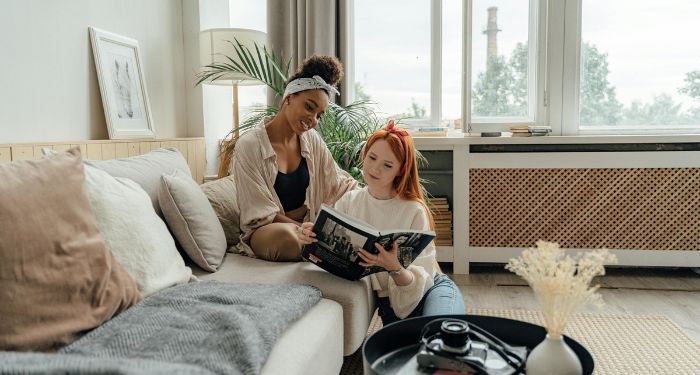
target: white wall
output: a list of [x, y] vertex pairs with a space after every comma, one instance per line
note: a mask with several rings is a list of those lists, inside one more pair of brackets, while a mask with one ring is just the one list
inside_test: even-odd
[[183, 31], [183, 3], [176, 0], [0, 0], [0, 143], [97, 139], [108, 139], [107, 131], [88, 32], [88, 25], [138, 40], [154, 124], [158, 138], [183, 137], [188, 136], [185, 94], [186, 77], [184, 68]]

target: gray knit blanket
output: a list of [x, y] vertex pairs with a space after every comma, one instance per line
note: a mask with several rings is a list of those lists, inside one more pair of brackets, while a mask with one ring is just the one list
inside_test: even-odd
[[95, 374], [258, 374], [277, 339], [289, 325], [303, 315], [321, 299], [321, 291], [311, 286], [297, 285], [230, 284], [210, 281], [186, 284], [169, 288], [152, 295], [55, 354], [0, 352], [0, 374], [56, 374], [60, 373]]

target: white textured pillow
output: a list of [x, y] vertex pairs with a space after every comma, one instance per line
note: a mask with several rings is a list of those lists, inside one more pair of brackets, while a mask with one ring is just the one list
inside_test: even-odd
[[187, 267], [177, 249], [174, 241], [165, 224], [156, 213], [147, 194], [137, 183], [125, 178], [116, 178], [97, 168], [85, 165], [86, 186], [89, 198], [101, 232], [114, 256], [133, 278], [145, 297], [164, 288], [177, 284], [188, 282], [192, 274], [191, 269]]

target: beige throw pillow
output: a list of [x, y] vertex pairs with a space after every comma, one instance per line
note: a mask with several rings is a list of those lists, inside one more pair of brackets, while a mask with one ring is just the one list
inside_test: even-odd
[[161, 184], [158, 197], [161, 209], [168, 225], [176, 239], [185, 251], [194, 262], [205, 270], [215, 272], [223, 260], [227, 246], [225, 234], [214, 210], [199, 186], [191, 177], [177, 171], [174, 174], [161, 176]]
[[239, 242], [241, 232], [239, 224], [239, 209], [236, 198], [236, 188], [232, 175], [201, 185], [201, 189], [205, 194], [215, 212], [224, 231], [229, 250]]
[[84, 187], [85, 179], [80, 153], [77, 148], [65, 153], [38, 160], [14, 162], [0, 165], [0, 277], [0, 350], [52, 350], [76, 340], [80, 334], [97, 326], [140, 300], [141, 296], [133, 280], [115, 259], [107, 247], [100, 233]]

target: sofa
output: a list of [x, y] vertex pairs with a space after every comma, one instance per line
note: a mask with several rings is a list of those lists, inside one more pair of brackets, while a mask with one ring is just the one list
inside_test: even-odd
[[[116, 260], [135, 278], [138, 289], [145, 295], [154, 295], [177, 284], [211, 281], [236, 285], [250, 283], [285, 286], [292, 284], [309, 285], [319, 289], [323, 297], [297, 320], [293, 322], [279, 335], [260, 371], [264, 374], [338, 373], [343, 363], [343, 357], [356, 352], [361, 346], [375, 308], [371, 288], [367, 280], [352, 282], [336, 277], [308, 262], [282, 263], [269, 262], [236, 253], [237, 221], [234, 194], [222, 196], [231, 180], [212, 181], [200, 187], [193, 181], [186, 162], [176, 149], [166, 148], [130, 158], [101, 161], [85, 161], [87, 191], [102, 234], [111, 248], [120, 245], [109, 241], [110, 237], [118, 237], [123, 241], [134, 241], [139, 235], [118, 233], [119, 229], [134, 223], [100, 220], [100, 212], [113, 213], [128, 205], [104, 191], [109, 191], [107, 179], [113, 178], [143, 198], [137, 205], [144, 213], [133, 215], [126, 221], [140, 220], [149, 215], [151, 222], [141, 221], [138, 227], [161, 227], [166, 229], [137, 243], [149, 252], [165, 242], [174, 244], [181, 259], [177, 259], [172, 251], [153, 255], [156, 266], [150, 269], [140, 264], [143, 253], [131, 257], [115, 254]], [[94, 201], [93, 195], [107, 195], [112, 202]], [[168, 268], [168, 277], [151, 276]], [[129, 202], [131, 213], [135, 211], [134, 202]], [[154, 211], [161, 222], [153, 218]]]

